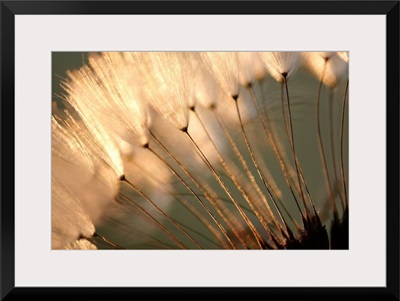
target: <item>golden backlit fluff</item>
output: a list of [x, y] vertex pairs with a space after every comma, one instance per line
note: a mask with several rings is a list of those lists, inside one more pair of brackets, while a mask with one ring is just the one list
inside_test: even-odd
[[231, 96], [236, 97], [238, 96], [240, 86], [239, 75], [239, 60], [238, 53], [234, 52], [202, 52], [200, 54], [203, 61], [212, 75], [213, 75], [218, 84]]
[[[65, 92], [63, 99], [65, 110], [58, 111], [53, 108], [52, 134], [52, 242], [53, 248], [80, 249], [111, 248], [134, 249], [141, 248], [224, 249], [311, 249], [344, 248], [348, 245], [348, 224], [347, 176], [343, 155], [344, 126], [347, 92], [348, 52], [107, 52], [89, 55], [88, 64], [77, 70], [68, 72], [62, 86]], [[335, 102], [335, 119], [321, 137], [320, 102], [330, 114], [334, 114], [324, 102], [341, 99]], [[315, 124], [306, 131], [297, 129], [305, 119], [298, 107], [306, 107]], [[303, 137], [311, 152], [315, 151], [312, 164], [304, 164]], [[317, 173], [318, 184], [306, 182]], [[317, 124], [318, 136], [314, 133]]]
[[95, 250], [97, 249], [96, 245], [86, 239], [80, 239], [78, 240], [73, 242], [65, 246], [65, 249], [70, 250]]
[[337, 54], [341, 59], [347, 63], [349, 62], [349, 52], [343, 51], [341, 52], [337, 52]]
[[189, 87], [187, 85], [187, 68], [189, 68], [189, 64], [186, 53], [150, 52], [140, 54], [142, 63], [141, 74], [143, 82], [143, 99], [163, 118], [179, 129], [183, 129], [188, 127], [188, 103], [192, 98]]
[[265, 75], [266, 66], [263, 64], [260, 53], [254, 52], [239, 52], [237, 53], [240, 72], [239, 74], [240, 82], [244, 87], [256, 80], [261, 80]]
[[104, 132], [96, 137], [86, 128], [82, 121], [77, 121], [68, 113], [64, 120], [54, 117], [52, 119], [52, 240], [53, 248], [60, 248], [67, 244], [72, 242], [80, 236], [88, 238], [92, 237], [94, 233], [94, 224], [100, 222], [106, 209], [110, 206], [119, 189], [119, 177], [122, 173], [122, 163], [118, 150]]
[[274, 78], [278, 81], [281, 82], [287, 77], [291, 76], [295, 71], [300, 64], [300, 52], [267, 52], [265, 53], [261, 53], [261, 57], [265, 64], [268, 71], [271, 75]]
[[64, 185], [59, 182], [57, 178], [53, 177], [52, 178], [52, 249], [58, 249], [65, 248], [68, 244], [72, 243], [82, 236], [88, 238], [92, 237], [95, 231], [94, 226], [83, 205], [77, 197]]
[[94, 53], [89, 59], [89, 66], [86, 66], [77, 71], [69, 72], [68, 75], [71, 81], [64, 82], [63, 86], [65, 90], [69, 95], [69, 101], [80, 113], [85, 112], [85, 114], [81, 114], [87, 121], [94, 120], [88, 124], [96, 123], [100, 127], [105, 127], [109, 132], [113, 133], [113, 137], [123, 140], [131, 144], [145, 144], [148, 142], [147, 119], [147, 114], [137, 90], [131, 86], [136, 84], [135, 77], [140, 76], [131, 71], [124, 58], [121, 53], [107, 53], [100, 57]]
[[323, 83], [331, 87], [335, 87], [339, 81], [347, 71], [348, 64], [348, 59], [347, 52], [342, 52], [338, 53], [334, 52], [317, 52], [313, 53], [305, 53], [303, 56], [306, 62], [306, 66], [314, 73], [317, 78], [323, 78]]

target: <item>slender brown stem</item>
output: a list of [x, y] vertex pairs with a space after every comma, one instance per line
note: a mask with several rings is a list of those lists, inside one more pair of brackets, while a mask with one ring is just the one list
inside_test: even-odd
[[139, 205], [131, 200], [130, 198], [125, 195], [121, 193], [118, 194], [125, 199], [131, 204], [135, 206], [143, 215], [149, 219], [154, 223], [165, 233], [169, 236], [171, 240], [175, 242], [180, 248], [185, 249], [187, 248], [164, 226], [152, 216], [144, 209]]
[[[289, 142], [291, 149], [296, 170], [296, 173], [302, 201], [304, 206], [306, 210], [306, 214], [308, 215], [308, 208], [306, 204], [305, 199], [301, 178], [299, 164], [297, 157], [294, 139], [294, 135], [291, 110], [290, 100], [288, 88], [287, 77], [283, 76], [284, 80], [284, 84], [286, 92], [286, 98], [288, 113], [287, 120], [285, 117], [284, 119], [286, 128], [289, 133], [288, 134]], [[284, 106], [284, 104], [281, 105]], [[283, 102], [283, 97], [282, 100]], [[284, 115], [284, 110], [283, 113]]]
[[178, 229], [198, 247], [202, 250], [202, 246], [197, 243], [191, 236], [191, 235], [186, 232], [180, 225], [173, 220], [172, 221], [171, 217], [167, 214], [156, 204], [142, 191], [134, 185], [134, 184], [124, 177], [123, 176], [122, 181], [127, 183], [129, 186], [143, 197], [154, 207], [169, 221]]
[[[284, 218], [283, 218], [279, 208], [276, 203], [274, 197], [273, 199], [271, 191], [270, 189], [266, 181], [266, 180], [261, 171], [258, 164], [246, 133], [243, 123], [242, 118], [238, 104], [238, 99], [235, 99], [235, 105], [243, 138], [253, 163], [256, 169], [258, 174], [264, 185], [275, 206], [286, 229], [288, 232], [288, 227]], [[281, 227], [278, 227], [281, 232]], [[300, 212], [302, 211], [299, 208]]]
[[[300, 208], [294, 189], [297, 187], [293, 187], [291, 179], [289, 175], [288, 167], [287, 167], [285, 162], [282, 157], [281, 153], [280, 153], [276, 144], [275, 139], [272, 134], [267, 127], [268, 119], [264, 121], [263, 115], [255, 97], [254, 93], [250, 89], [251, 97], [252, 101], [260, 120], [264, 131], [275, 155], [277, 159], [283, 174], [286, 182], [290, 190], [294, 200], [298, 208]], [[284, 207], [284, 204], [280, 201], [280, 205]], [[301, 217], [303, 211], [299, 210]], [[265, 114], [266, 119], [268, 114]], [[283, 96], [283, 91], [282, 94]]]
[[[240, 161], [241, 165], [245, 171], [246, 174], [253, 186], [259, 196], [262, 200], [267, 209], [267, 210], [270, 215], [270, 217], [274, 217], [274, 215], [267, 201], [266, 197], [257, 183], [253, 175], [248, 166], [246, 161], [239, 150], [234, 140], [231, 136], [223, 121], [217, 113], [213, 109], [214, 116], [228, 141], [233, 150], [235, 155], [238, 159]], [[274, 192], [273, 196], [269, 190], [268, 192], [272, 200], [275, 202], [275, 198], [276, 194]], [[273, 219], [277, 227], [280, 228], [277, 222], [276, 218]]]
[[334, 214], [337, 214], [337, 210], [332, 190], [331, 183], [329, 178], [329, 174], [327, 166], [326, 157], [322, 140], [321, 128], [320, 117], [320, 110], [321, 94], [322, 90], [323, 82], [325, 75], [328, 59], [326, 59], [325, 62], [323, 71], [318, 90], [317, 101], [317, 119], [318, 143], [322, 160], [323, 166], [324, 166], [323, 170], [324, 174], [325, 182], [328, 190], [329, 198], [331, 205]]
[[[285, 179], [286, 183], [290, 190], [292, 196], [298, 208], [300, 207], [294, 190], [296, 190], [299, 195], [300, 192], [295, 185], [293, 188], [292, 180], [289, 174], [288, 168], [283, 157], [276, 144], [272, 129], [271, 131], [267, 128], [270, 127], [268, 117], [268, 112], [262, 113], [258, 103], [257, 98], [254, 91], [252, 85], [249, 88], [250, 95], [258, 116], [263, 128], [264, 132], [273, 151], [278, 161], [280, 167]], [[277, 196], [276, 199], [284, 210], [295, 227], [299, 231], [301, 230], [296, 221], [291, 215], [284, 204]], [[262, 81], [258, 81], [261, 91], [263, 91], [263, 86], [261, 82]], [[265, 102], [264, 92], [262, 94], [262, 101]], [[281, 94], [283, 99], [283, 86], [282, 84]], [[301, 209], [299, 211], [300, 215], [303, 217]], [[285, 128], [287, 129], [286, 123]]]
[[248, 218], [246, 214], [244, 213], [239, 204], [238, 204], [228, 188], [224, 183], [214, 168], [204, 154], [192, 137], [187, 131], [184, 131], [184, 132], [189, 140], [197, 151], [203, 161], [209, 169], [221, 187], [225, 192], [228, 196], [239, 212], [245, 222], [250, 229], [253, 234], [256, 241], [260, 248], [260, 249], [264, 248], [261, 246], [263, 245], [262, 240], [253, 224]]
[[340, 151], [341, 171], [342, 181], [343, 187], [343, 191], [345, 198], [345, 205], [347, 209], [348, 204], [348, 200], [346, 182], [344, 171], [343, 147], [344, 134], [343, 136], [344, 129], [345, 113], [346, 105], [346, 98], [347, 100], [348, 90], [349, 80], [347, 80], [344, 97], [343, 98], [342, 110], [341, 121], [340, 142]]
[[294, 135], [293, 131], [292, 122], [291, 108], [289, 95], [288, 88], [287, 80], [285, 77], [286, 96], [288, 108], [288, 112], [289, 114], [288, 118], [290, 125], [290, 139], [292, 147], [292, 151], [296, 168], [296, 172], [298, 179], [298, 181], [302, 195], [302, 200], [304, 197], [304, 205], [307, 212], [308, 214], [308, 208], [305, 203], [305, 200], [304, 193], [302, 189], [303, 185], [306, 191], [307, 195], [307, 196], [313, 210], [313, 213], [316, 214], [316, 210], [307, 184], [305, 180], [303, 172], [300, 164], [295, 150]]
[[[223, 247], [227, 246], [226, 245], [217, 229], [207, 220], [205, 215], [201, 212], [192, 204], [186, 199], [179, 198], [176, 193], [175, 193], [170, 190], [163, 187], [163, 190], [170, 195], [174, 196], [175, 199], [184, 207], [206, 227]], [[199, 198], [198, 194], [193, 191], [188, 185], [180, 176], [176, 175], [176, 170], [174, 170], [170, 164], [153, 149], [152, 148], [152, 152], [162, 161], [167, 165], [172, 173], [178, 177], [183, 184], [191, 193], [187, 195], [193, 196], [197, 199]], [[159, 185], [165, 185], [165, 183], [156, 178], [152, 177], [153, 182], [154, 180]], [[144, 170], [143, 169], [143, 173], [147, 176], [153, 176]], [[158, 144], [160, 143], [157, 139], [156, 143]]]
[[335, 137], [333, 120], [334, 112], [334, 106], [333, 108], [334, 103], [333, 94], [334, 96], [333, 88], [330, 89], [329, 104], [329, 114], [330, 142], [332, 157], [332, 163], [333, 167], [335, 184], [337, 192], [341, 201], [342, 209], [344, 209], [344, 202], [340, 186], [339, 178], [337, 170], [337, 164], [335, 146]]
[[[225, 222], [230, 225], [229, 221], [227, 221], [223, 214], [220, 210], [218, 205], [213, 200], [209, 195], [206, 190], [202, 187], [186, 168], [182, 163], [177, 160], [173, 155], [159, 140], [152, 131], [149, 132], [158, 145], [167, 153], [170, 158], [174, 160], [195, 185], [199, 188], [210, 203], [212, 207], [216, 209], [218, 213]], [[218, 221], [214, 215], [201, 199], [197, 198], [196, 199], [202, 207], [209, 215], [221, 231], [233, 249], [237, 249], [235, 245], [228, 235], [227, 232], [220, 222]], [[232, 227], [232, 233], [237, 237], [240, 242], [241, 239], [239, 233]], [[244, 240], [242, 245], [245, 245]]]
[[114, 243], [102, 236], [96, 232], [93, 234], [93, 238], [98, 238], [102, 240], [116, 249], [126, 249], [122, 247], [117, 244]]
[[[271, 237], [270, 230], [264, 219], [257, 208], [255, 208], [255, 201], [250, 199], [250, 197], [238, 180], [236, 178], [233, 173], [228, 166], [227, 162], [224, 160], [215, 143], [209, 134], [205, 126], [197, 112], [193, 110], [194, 113], [199, 121], [216, 152], [218, 158], [228, 176], [243, 196], [247, 203], [251, 208], [257, 217], [269, 236]], [[278, 226], [275, 215], [272, 214], [269, 216], [273, 218], [277, 226]], [[231, 139], [231, 145], [235, 146], [233, 141]], [[233, 167], [235, 163], [231, 162], [231, 166]], [[219, 115], [214, 112], [214, 116]], [[219, 124], [222, 130], [221, 122]], [[216, 119], [219, 120], [219, 118]]]
[[[143, 231], [138, 230], [135, 226], [128, 225], [122, 222], [117, 218], [107, 216], [109, 217], [106, 217], [108, 223], [113, 223], [119, 227], [121, 227], [126, 228], [126, 229], [132, 237], [137, 236], [146, 240], [146, 244], [150, 244], [152, 246], [157, 249], [164, 249], [168, 248], [172, 249], [173, 247], [171, 245], [161, 241], [161, 240]], [[122, 202], [117, 198], [116, 200], [119, 205], [124, 206], [125, 206], [127, 210], [132, 211], [133, 214], [138, 214], [138, 210], [139, 211], [136, 207], [124, 204], [124, 202]], [[131, 244], [126, 248], [130, 248]], [[142, 214], [141, 211], [140, 214]]]

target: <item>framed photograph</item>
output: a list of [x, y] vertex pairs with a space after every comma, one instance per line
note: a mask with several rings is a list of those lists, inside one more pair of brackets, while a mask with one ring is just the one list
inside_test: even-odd
[[2, 168], [1, 229], [1, 299], [8, 300], [31, 298], [53, 299], [62, 296], [78, 300], [174, 299], [178, 300], [203, 299], [240, 300], [272, 299], [281, 300], [399, 300], [399, 1], [74, 1], [2, 1], [1, 94], [1, 164]]

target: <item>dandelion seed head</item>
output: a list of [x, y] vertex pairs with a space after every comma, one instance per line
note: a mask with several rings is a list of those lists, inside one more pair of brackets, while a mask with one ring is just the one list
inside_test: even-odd
[[137, 85], [135, 81], [135, 73], [129, 70], [128, 65], [123, 56], [118, 53], [105, 53], [101, 55], [94, 54], [89, 57], [89, 61], [90, 65], [82, 68], [76, 72], [68, 72], [69, 80], [64, 83], [66, 90], [69, 94], [69, 100], [75, 108], [81, 111], [88, 112], [102, 120], [102, 126], [122, 139], [133, 144], [144, 144], [148, 142], [147, 118], [146, 107], [141, 101], [137, 91]]
[[52, 249], [59, 249], [76, 240], [81, 236], [90, 237], [94, 234], [95, 230], [94, 226], [90, 218], [85, 211], [82, 204], [78, 198], [56, 178], [52, 176]]
[[[218, 98], [216, 110], [218, 113], [228, 126], [238, 126], [239, 122], [235, 101], [232, 101], [232, 97], [228, 95], [223, 91], [218, 95]], [[256, 114], [249, 98], [249, 94], [245, 89], [241, 88], [237, 99], [241, 112], [242, 122], [247, 123], [250, 119], [254, 119], [255, 114]]]
[[201, 57], [199, 53], [195, 52], [188, 53], [189, 59], [192, 69], [192, 73], [189, 77], [189, 85], [192, 86], [195, 102], [202, 105], [207, 108], [215, 107], [218, 101], [221, 90], [217, 83], [211, 75], [210, 72], [204, 64]]
[[237, 96], [239, 92], [240, 85], [239, 78], [239, 64], [238, 57], [237, 53], [233, 52], [201, 52], [200, 55], [204, 63], [208, 69], [222, 89], [229, 93], [230, 96]]
[[[152, 129], [163, 145], [172, 152], [173, 155], [186, 167], [190, 170], [204, 170], [206, 167], [196, 151], [181, 130], [177, 129], [171, 124], [167, 122], [157, 114], [150, 114]], [[196, 114], [199, 114], [208, 121], [208, 120], [212, 120], [211, 122], [203, 122], [207, 127], [209, 135], [214, 138], [217, 145], [223, 149], [223, 142], [216, 138], [215, 120], [213, 120], [213, 116], [208, 110], [201, 105], [196, 105], [196, 113], [189, 111], [190, 121], [187, 131], [199, 145], [211, 162], [215, 162], [216, 158], [215, 150], [210, 140], [201, 123], [200, 123]]]
[[307, 53], [303, 53], [303, 57], [305, 61], [305, 66], [316, 76], [318, 80], [322, 80], [325, 85], [332, 88], [336, 87], [339, 81], [347, 74], [348, 64], [344, 61], [334, 52], [311, 52]]
[[325, 60], [327, 60], [331, 58], [336, 55], [336, 52], [315, 52], [313, 53], [320, 56]]
[[261, 52], [260, 55], [265, 64], [267, 70], [274, 79], [279, 82], [283, 82], [285, 78], [289, 78], [296, 70], [299, 66], [301, 59], [299, 52]]
[[[86, 94], [87, 91], [93, 89], [93, 86], [89, 85], [89, 87], [71, 73], [69, 73], [72, 80], [71, 84], [67, 84], [66, 89], [70, 94], [67, 99], [67, 100], [76, 110], [83, 122], [85, 126], [93, 137], [99, 147], [98, 150], [102, 149], [99, 155], [114, 171], [119, 176], [123, 174], [123, 167], [119, 152], [115, 140], [111, 138], [110, 132], [107, 127], [109, 124], [102, 119], [102, 115], [96, 107], [96, 98], [92, 98], [93, 94], [91, 92]], [[82, 78], [87, 78], [84, 80], [91, 80], [87, 75]], [[73, 86], [77, 83], [76, 87]]]
[[262, 61], [259, 52], [237, 52], [238, 57], [240, 69], [240, 81], [242, 85], [246, 86], [251, 83], [255, 80], [260, 80], [264, 77], [266, 72], [266, 68]]
[[144, 83], [143, 96], [156, 112], [163, 118], [179, 129], [187, 128], [188, 124], [188, 106], [192, 103], [193, 99], [187, 88], [187, 82], [184, 71], [188, 68], [187, 64], [189, 64], [185, 55], [180, 53], [152, 52], [141, 54], [142, 62], [143, 79]]
[[343, 52], [337, 52], [337, 54], [341, 59], [347, 63], [349, 62], [349, 52], [345, 51], [341, 51]]
[[[65, 181], [70, 182], [75, 181], [76, 173], [80, 173], [80, 182], [87, 183], [92, 178], [95, 171], [94, 165], [85, 147], [83, 147], [79, 134], [71, 129], [67, 122], [64, 127], [60, 123], [53, 115], [52, 117], [52, 161], [53, 167], [55, 167], [64, 173], [63, 177]], [[70, 175], [71, 179], [66, 178]]]
[[138, 142], [142, 145], [148, 143], [149, 135], [148, 131], [147, 106], [141, 99], [141, 95], [138, 86], [141, 82], [137, 79], [140, 75], [134, 71], [136, 69], [129, 63], [131, 62], [123, 53], [115, 52], [103, 53], [102, 56], [97, 55], [93, 55], [89, 57], [90, 66], [95, 70], [97, 76], [102, 78], [101, 86], [107, 86], [106, 95], [112, 95], [111, 99], [103, 104], [104, 105], [105, 115], [110, 117], [110, 122], [113, 127], [114, 132], [126, 141], [135, 144]]
[[113, 151], [106, 143], [105, 134], [102, 135], [100, 140], [94, 136], [84, 124], [80, 121], [75, 120], [67, 111], [67, 117], [65, 120], [58, 120], [52, 117], [53, 139], [52, 146], [53, 150], [52, 155], [52, 166], [54, 177], [63, 182], [68, 188], [72, 190], [79, 199], [91, 219], [92, 223], [97, 223], [104, 213], [104, 210], [109, 206], [119, 190], [119, 186], [118, 175], [123, 172], [122, 161], [115, 145]]

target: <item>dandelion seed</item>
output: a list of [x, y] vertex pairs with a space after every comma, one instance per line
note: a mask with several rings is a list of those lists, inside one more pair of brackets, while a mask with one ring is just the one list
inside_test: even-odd
[[[110, 146], [110, 139], [103, 135], [95, 136], [81, 123], [75, 120], [68, 112], [65, 121], [52, 116], [52, 192], [53, 198], [52, 217], [54, 221], [52, 241], [56, 248], [60, 247], [59, 240], [60, 230], [73, 233], [66, 235], [67, 239], [63, 244], [72, 242], [72, 238], [77, 239], [81, 236], [88, 238], [94, 234], [94, 224], [98, 223], [106, 210], [111, 204], [119, 189], [118, 174], [122, 172], [122, 163], [117, 149]], [[71, 211], [71, 220], [61, 222], [68, 216], [63, 216], [65, 212]], [[74, 232], [72, 224], [80, 225]], [[76, 216], [74, 221], [74, 213]]]
[[[347, 71], [347, 65], [346, 60], [341, 59], [336, 52], [319, 52], [315, 53], [305, 53], [303, 56], [306, 61], [305, 66], [311, 70], [319, 80], [321, 77], [324, 84], [330, 87], [335, 87], [341, 78], [346, 75]], [[341, 57], [345, 57], [344, 52]]]
[[301, 57], [300, 58], [300, 53], [296, 52], [263, 52], [265, 53], [260, 53], [261, 57], [264, 62], [267, 69], [273, 78], [279, 82], [283, 82], [284, 78], [289, 78], [295, 72], [299, 65]]
[[347, 63], [349, 62], [349, 53], [347, 52], [337, 52], [337, 54], [341, 59]]
[[233, 97], [237, 97], [238, 95], [240, 86], [239, 77], [238, 55], [234, 52], [227, 53], [213, 52], [205, 52], [200, 54], [203, 60], [210, 72], [214, 77], [219, 85]]
[[262, 63], [262, 59], [260, 53], [254, 52], [237, 52], [238, 58], [240, 71], [239, 73], [240, 81], [243, 86], [247, 86], [256, 80], [261, 80], [264, 78], [266, 71], [266, 66]]
[[74, 242], [80, 237], [90, 237], [94, 234], [95, 230], [94, 226], [90, 218], [86, 212], [82, 204], [77, 197], [57, 180], [56, 178], [52, 177], [52, 249], [58, 249], [63, 248], [69, 244]]
[[184, 129], [188, 127], [188, 102], [192, 99], [188, 93], [189, 90], [186, 84], [187, 81], [184, 73], [185, 65], [189, 64], [184, 54], [176, 53], [147, 53], [141, 55], [143, 61], [142, 75], [145, 79], [143, 96], [153, 108], [157, 112], [166, 120], [179, 129]]

